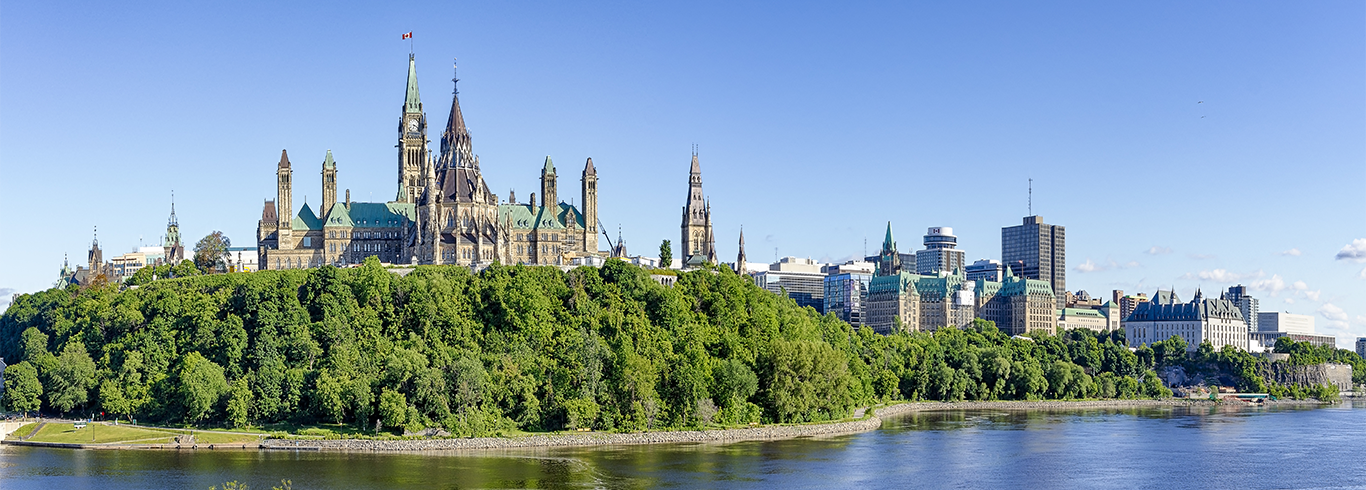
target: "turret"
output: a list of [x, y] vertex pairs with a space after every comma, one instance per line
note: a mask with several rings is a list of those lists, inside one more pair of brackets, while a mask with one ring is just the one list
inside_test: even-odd
[[598, 231], [597, 226], [598, 221], [597, 204], [597, 175], [591, 157], [588, 158], [583, 171], [581, 180], [582, 188], [582, 201], [584, 220], [583, 242], [585, 251], [589, 253], [598, 251], [597, 238]]
[[319, 211], [321, 217], [325, 218], [337, 201], [337, 169], [330, 150], [328, 150], [322, 165], [322, 187], [323, 199], [322, 206]]
[[557, 196], [557, 176], [551, 158], [547, 155], [541, 174], [541, 195], [546, 207], [553, 207], [558, 203]]
[[283, 250], [287, 250], [292, 248], [292, 179], [292, 169], [285, 150], [282, 150], [282, 155], [277, 170], [277, 210], [276, 214], [277, 218], [278, 237], [277, 248]]

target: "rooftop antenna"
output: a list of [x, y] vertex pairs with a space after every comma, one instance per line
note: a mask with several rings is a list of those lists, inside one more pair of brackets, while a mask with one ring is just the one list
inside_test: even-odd
[[1033, 216], [1032, 209], [1032, 178], [1030, 178], [1029, 181], [1028, 207], [1030, 216]]
[[457, 58], [453, 58], [453, 76], [452, 80], [453, 84], [453, 95], [458, 95], [458, 65], [456, 62]]

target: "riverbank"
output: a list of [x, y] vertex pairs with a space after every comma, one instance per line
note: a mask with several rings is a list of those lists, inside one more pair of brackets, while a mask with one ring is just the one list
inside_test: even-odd
[[[360, 452], [470, 450], [584, 446], [665, 444], [676, 443], [721, 443], [846, 435], [876, 430], [881, 426], [883, 419], [911, 413], [954, 410], [1028, 410], [1125, 409], [1171, 407], [1225, 407], [1231, 410], [1253, 408], [1258, 406], [1207, 400], [1173, 399], [1156, 400], [1023, 401], [913, 402], [906, 402], [856, 411], [856, 419], [833, 422], [792, 425], [772, 425], [726, 429], [629, 433], [572, 433], [503, 437], [369, 440], [363, 439], [268, 439], [255, 443], [203, 444], [119, 444], [62, 444], [32, 441], [4, 441], [5, 444], [83, 449], [249, 449], [323, 451], [356, 451]], [[1259, 406], [1303, 406], [1322, 405], [1318, 401], [1280, 400]]]

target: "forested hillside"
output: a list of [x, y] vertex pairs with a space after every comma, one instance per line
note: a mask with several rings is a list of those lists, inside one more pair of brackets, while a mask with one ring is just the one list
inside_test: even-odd
[[140, 420], [238, 426], [277, 422], [352, 424], [371, 431], [442, 427], [456, 435], [481, 435], [516, 429], [538, 431], [580, 427], [624, 431], [772, 422], [820, 421], [846, 417], [854, 407], [892, 399], [1019, 399], [1167, 396], [1151, 369], [1183, 358], [1172, 345], [1130, 352], [1119, 337], [1085, 332], [1012, 340], [984, 321], [973, 329], [881, 336], [799, 307], [789, 299], [763, 290], [725, 268], [680, 274], [674, 287], [659, 286], [643, 270], [614, 259], [601, 269], [585, 267], [565, 272], [550, 267], [494, 266], [476, 274], [460, 266], [422, 266], [402, 278], [372, 261], [361, 267], [205, 275], [147, 282], [134, 289], [69, 287], [20, 296], [0, 319], [0, 353], [11, 365], [5, 374], [6, 408], [54, 413], [133, 415]]

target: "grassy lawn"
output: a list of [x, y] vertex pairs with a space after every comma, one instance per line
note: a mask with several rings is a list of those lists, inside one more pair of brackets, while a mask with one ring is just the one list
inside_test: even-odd
[[195, 431], [194, 436], [198, 444], [216, 444], [239, 443], [251, 443], [258, 442], [261, 438], [254, 435], [230, 434], [201, 431]]
[[172, 441], [174, 434], [163, 431], [124, 426], [108, 426], [101, 424], [91, 424], [82, 429], [75, 429], [71, 423], [48, 423], [29, 441], [40, 442], [67, 443], [105, 443], [130, 441], [136, 441], [140, 444], [167, 443]]
[[26, 436], [33, 431], [37, 424], [38, 423], [29, 423], [22, 426], [18, 429], [7, 436], [7, 439], [16, 440], [21, 437]]

